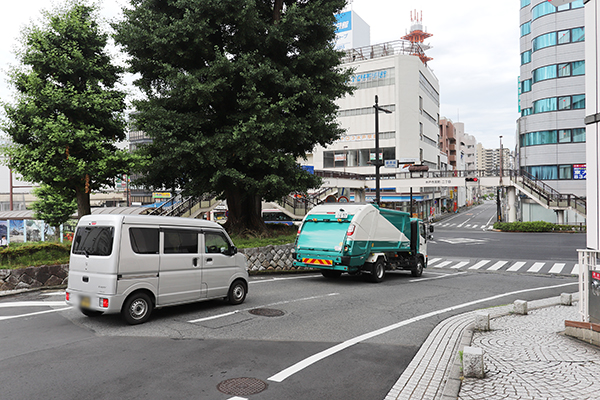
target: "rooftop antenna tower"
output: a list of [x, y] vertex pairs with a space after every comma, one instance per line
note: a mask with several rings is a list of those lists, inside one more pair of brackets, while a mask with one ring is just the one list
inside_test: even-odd
[[434, 35], [427, 33], [422, 23], [422, 10], [420, 15], [415, 9], [413, 16], [413, 11], [410, 12], [411, 20], [411, 29], [410, 33], [402, 37], [402, 39], [407, 40], [411, 42], [411, 54], [419, 57], [424, 64], [433, 59], [433, 58], [426, 56], [425, 51], [433, 47], [428, 44], [424, 44], [424, 40]]

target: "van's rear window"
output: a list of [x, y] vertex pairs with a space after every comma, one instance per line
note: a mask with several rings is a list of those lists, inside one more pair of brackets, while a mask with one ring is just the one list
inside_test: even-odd
[[84, 227], [78, 227], [74, 238], [72, 250], [73, 254], [78, 254], [100, 256], [108, 256], [112, 253], [114, 232], [113, 227], [91, 226]]

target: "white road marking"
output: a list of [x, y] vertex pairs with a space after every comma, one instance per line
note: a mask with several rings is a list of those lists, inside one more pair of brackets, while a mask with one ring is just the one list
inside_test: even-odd
[[429, 266], [434, 263], [441, 260], [441, 258], [434, 258], [436, 259], [429, 260], [427, 265]]
[[496, 271], [498, 270], [507, 263], [509, 262], [507, 261], [499, 261], [497, 262], [489, 268], [486, 270], [491, 271]]
[[236, 396], [234, 397], [233, 397], [227, 400], [249, 400], [246, 398], [244, 398]]
[[289, 277], [279, 278], [275, 277], [275, 278], [256, 280], [253, 280], [249, 282], [250, 284], [261, 283], [271, 282], [275, 281], [292, 280], [298, 279], [313, 278], [317, 275], [313, 274], [310, 274], [310, 275], [297, 276], [293, 277]]
[[24, 317], [39, 315], [48, 313], [57, 312], [68, 310], [74, 308], [72, 307], [65, 307], [63, 308], [50, 310], [31, 313], [18, 315], [8, 316], [4, 316], [0, 317], [0, 321], [19, 318]]
[[509, 272], [515, 272], [519, 270], [524, 264], [525, 266], [525, 262], [516, 262], [516, 263], [511, 266], [511, 267], [506, 270]]
[[571, 273], [573, 275], [579, 275], [579, 264], [575, 264], [575, 265]]
[[563, 263], [555, 263], [548, 273], [553, 274], [560, 274], [565, 266], [565, 264]]
[[339, 293], [332, 293], [324, 295], [304, 298], [284, 301], [269, 304], [261, 306], [252, 307], [252, 308], [241, 309], [226, 313], [198, 319], [188, 321], [189, 323], [193, 323], [202, 322], [215, 319], [232, 315], [238, 313], [258, 308], [269, 307], [273, 306], [278, 305], [293, 303], [301, 301], [313, 300], [327, 297], [339, 295]]
[[535, 273], [540, 271], [541, 269], [545, 264], [544, 262], [537, 262], [532, 265], [527, 272], [530, 272]]
[[413, 318], [396, 323], [345, 341], [328, 349], [313, 355], [299, 362], [268, 378], [268, 381], [281, 382], [289, 377], [313, 364], [356, 344], [386, 333], [404, 326], [435, 316], [467, 307], [508, 296], [541, 290], [552, 289], [574, 285], [578, 285], [578, 282], [538, 288], [525, 289], [502, 294], [457, 305], [440, 310], [430, 312]]
[[442, 268], [452, 263], [452, 261], [445, 261], [441, 263], [434, 266], [432, 267], [437, 268]]
[[19, 302], [12, 302], [0, 303], [0, 308], [21, 307], [36, 307], [45, 306], [54, 307], [67, 306], [67, 303], [64, 301], [21, 301]]
[[466, 265], [470, 264], [469, 263], [468, 261], [462, 261], [464, 262], [459, 262], [459, 263], [451, 267], [451, 269], [459, 269]]
[[468, 273], [466, 271], [464, 272], [454, 273], [448, 274], [444, 274], [440, 276], [428, 278], [423, 278], [410, 280], [410, 282], [419, 282], [423, 281], [439, 279], [451, 276], [455, 276], [460, 275]]
[[479, 269], [490, 262], [492, 260], [482, 260], [480, 261], [468, 269], [476, 270]]

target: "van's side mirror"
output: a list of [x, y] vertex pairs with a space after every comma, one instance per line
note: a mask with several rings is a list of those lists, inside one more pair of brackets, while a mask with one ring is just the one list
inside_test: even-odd
[[228, 255], [235, 255], [238, 251], [237, 247], [235, 246], [231, 246], [227, 251], [223, 251], [222, 253]]

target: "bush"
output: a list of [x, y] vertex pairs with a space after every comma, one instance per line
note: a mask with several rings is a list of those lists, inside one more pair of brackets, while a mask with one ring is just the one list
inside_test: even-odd
[[510, 223], [502, 222], [498, 222], [494, 223], [493, 228], [499, 230], [507, 232], [541, 232], [564, 231], [585, 231], [587, 227], [578, 225], [559, 225], [543, 221], [535, 221], [531, 222], [514, 222]]
[[48, 265], [65, 264], [69, 262], [71, 242], [60, 243], [50, 242], [35, 242], [33, 243], [12, 243], [7, 247], [0, 250], [0, 268], [5, 268], [12, 269], [30, 266]]

